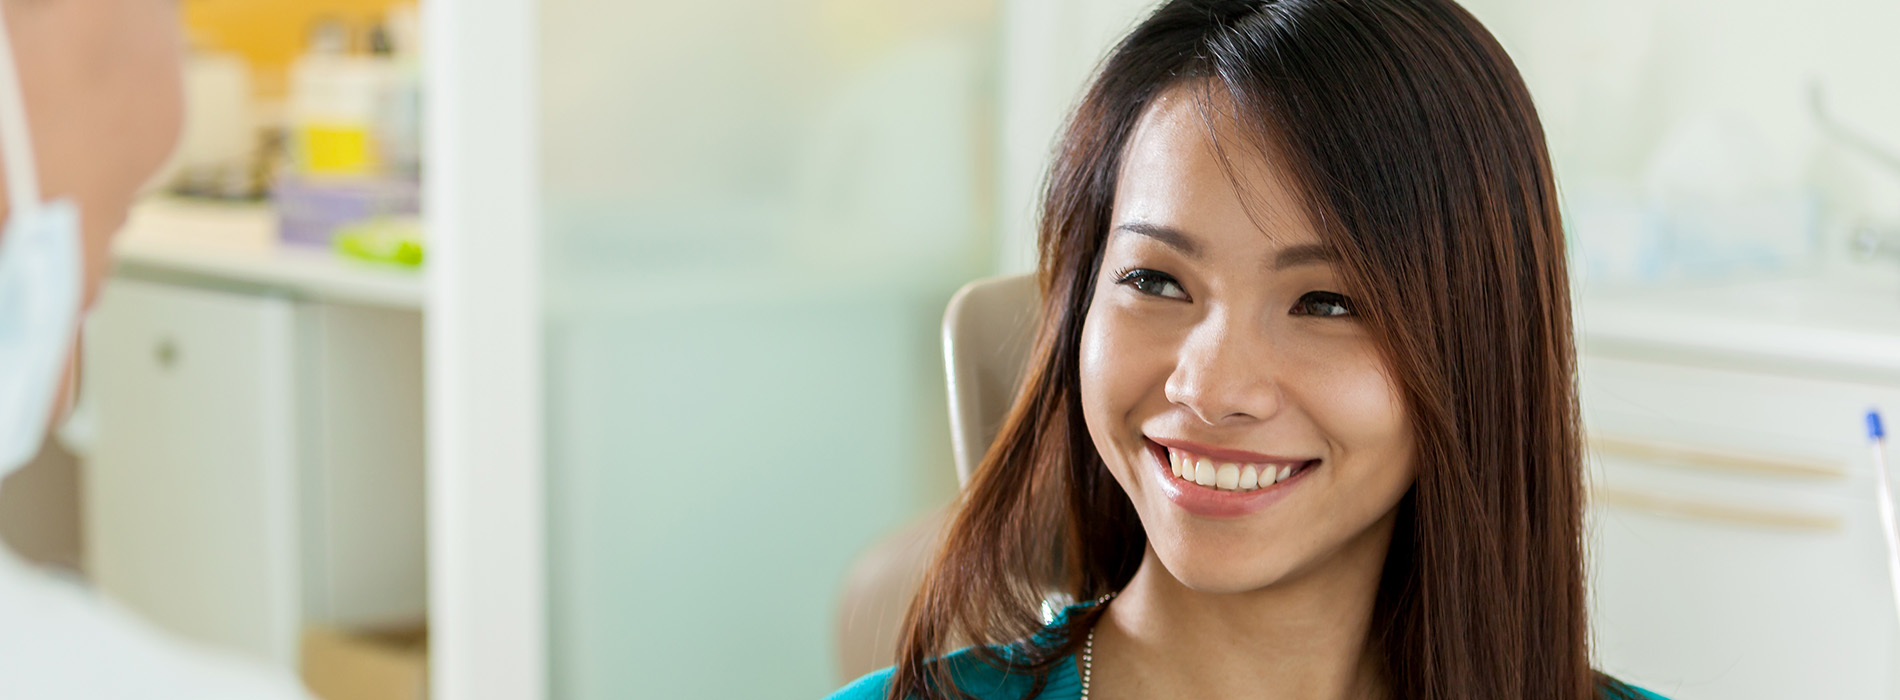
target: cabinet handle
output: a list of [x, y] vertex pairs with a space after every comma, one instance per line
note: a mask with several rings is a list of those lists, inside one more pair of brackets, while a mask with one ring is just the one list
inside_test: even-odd
[[177, 363], [179, 353], [176, 342], [171, 338], [167, 337], [161, 339], [154, 350], [155, 359], [160, 369], [171, 370]]
[[1720, 472], [1787, 477], [1822, 478], [1845, 478], [1846, 470], [1840, 463], [1832, 461], [1752, 454], [1615, 436], [1591, 436], [1588, 448], [1593, 452], [1642, 460], [1667, 462]]
[[1825, 515], [1766, 509], [1685, 499], [1615, 487], [1597, 486], [1592, 489], [1592, 499], [1604, 505], [1658, 515], [1671, 516], [1725, 525], [1733, 525], [1813, 533], [1830, 533], [1843, 531], [1846, 525], [1839, 515]]

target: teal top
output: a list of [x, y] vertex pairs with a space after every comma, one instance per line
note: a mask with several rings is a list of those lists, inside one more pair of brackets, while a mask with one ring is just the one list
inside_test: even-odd
[[[1054, 667], [1040, 693], [1032, 697], [1026, 695], [1035, 684], [1032, 674], [990, 666], [965, 649], [952, 653], [949, 657], [951, 673], [959, 689], [980, 700], [1079, 700], [1081, 691], [1080, 681], [1072, 655]], [[862, 677], [830, 695], [826, 700], [884, 700], [895, 668], [885, 668]], [[1047, 634], [1066, 623], [1069, 613], [1089, 604], [1085, 603], [1064, 609], [1043, 632]], [[1629, 685], [1638, 700], [1668, 700], [1660, 695]]]

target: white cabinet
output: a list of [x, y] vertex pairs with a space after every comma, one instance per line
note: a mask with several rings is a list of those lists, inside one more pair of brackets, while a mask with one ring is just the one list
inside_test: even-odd
[[332, 303], [298, 303], [299, 411], [305, 417], [300, 421], [303, 591], [305, 620], [343, 627], [405, 626], [421, 620], [426, 614], [425, 441], [422, 320], [419, 311]]
[[1900, 387], [1598, 356], [1585, 358], [1581, 377], [1587, 429], [1594, 444], [1590, 523], [1596, 652], [1603, 669], [1679, 700], [1892, 699], [1897, 626], [1888, 584], [1863, 418], [1869, 407], [1900, 409]]
[[426, 607], [421, 314], [415, 309], [371, 307], [303, 298], [255, 285], [235, 285], [202, 278], [149, 280], [118, 277], [110, 281], [87, 328], [86, 398], [96, 416], [96, 436], [82, 481], [87, 569], [100, 590], [176, 634], [294, 666], [301, 629], [311, 621], [349, 626], [412, 623], [423, 619]]
[[97, 440], [82, 475], [85, 551], [88, 574], [102, 591], [177, 634], [244, 651], [288, 665], [294, 661], [302, 607], [299, 589], [297, 475], [293, 305], [286, 299], [115, 279], [106, 288], [88, 329], [85, 378], [97, 423]]

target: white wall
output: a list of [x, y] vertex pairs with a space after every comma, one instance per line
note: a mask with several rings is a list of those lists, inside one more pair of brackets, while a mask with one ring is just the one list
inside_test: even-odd
[[1001, 150], [997, 229], [999, 238], [994, 265], [999, 274], [1023, 272], [1034, 269], [1036, 213], [1049, 158], [1061, 128], [1095, 70], [1110, 48], [1158, 3], [1153, 0], [1004, 0], [1002, 8], [1001, 70]]
[[1726, 242], [1736, 246], [1762, 245], [1794, 258], [1802, 244], [1820, 246], [1814, 259], [1793, 265], [1839, 262], [1847, 229], [1864, 222], [1900, 223], [1900, 174], [1875, 168], [1870, 160], [1821, 135], [1811, 107], [1812, 86], [1821, 86], [1836, 117], [1900, 152], [1900, 52], [1894, 51], [1893, 30], [1900, 25], [1900, 4], [1884, 0], [1817, 0], [1795, 4], [1770, 0], [1605, 0], [1586, 4], [1556, 0], [1472, 0], [1466, 4], [1498, 35], [1526, 75], [1547, 130], [1575, 236], [1588, 249], [1623, 234], [1596, 214], [1620, 201], [1646, 216], [1707, 200], [1716, 208], [1779, 216], [1760, 201], [1791, 197], [1812, 197], [1811, 223], [1794, 216], [1773, 224], [1785, 230], [1745, 231], [1748, 221], [1738, 222]]

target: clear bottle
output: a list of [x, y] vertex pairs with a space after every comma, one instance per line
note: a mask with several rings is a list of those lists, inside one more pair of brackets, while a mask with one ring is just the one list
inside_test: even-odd
[[376, 137], [379, 102], [390, 79], [391, 69], [387, 58], [351, 54], [351, 28], [339, 20], [325, 20], [313, 26], [307, 51], [291, 67], [287, 110], [290, 168], [294, 174], [315, 179], [374, 175], [380, 172], [381, 160]]

